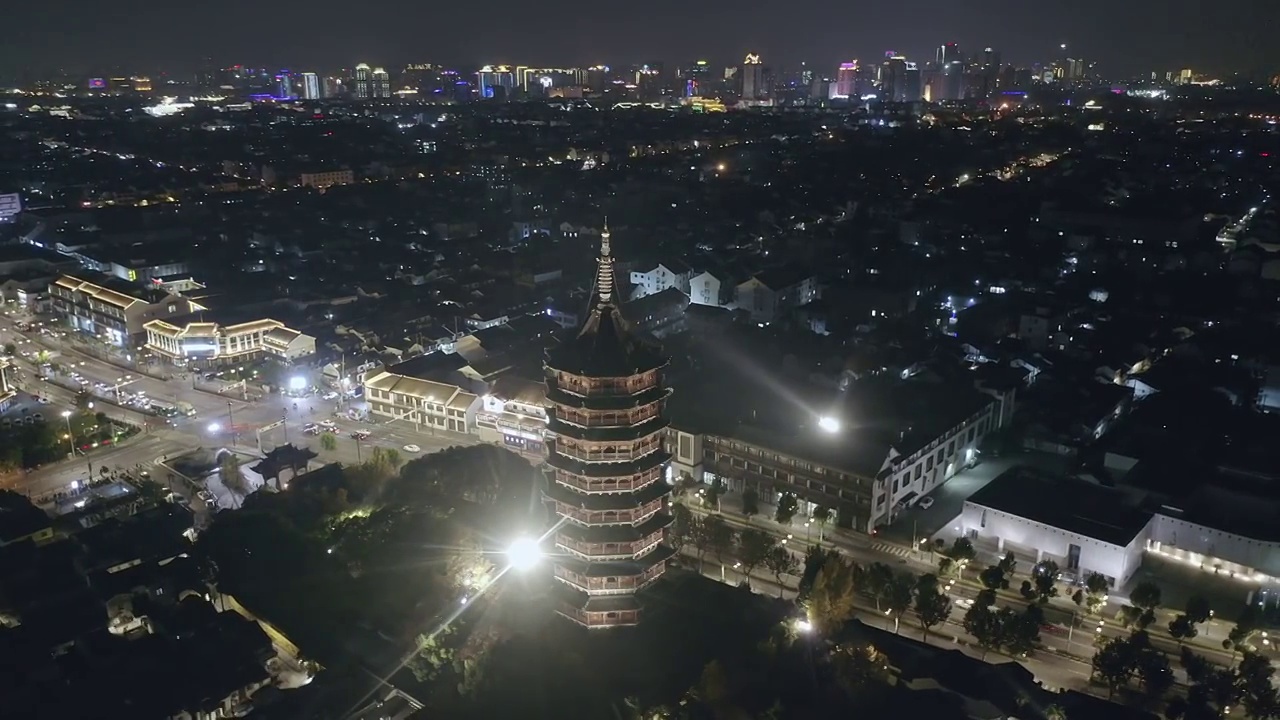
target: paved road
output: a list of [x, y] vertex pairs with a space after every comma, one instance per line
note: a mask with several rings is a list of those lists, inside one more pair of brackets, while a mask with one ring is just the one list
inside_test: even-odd
[[[35, 496], [66, 489], [72, 481], [82, 481], [102, 466], [129, 468], [140, 464], [162, 482], [168, 472], [152, 465], [160, 456], [170, 456], [198, 447], [233, 447], [243, 452], [256, 453], [259, 435], [263, 451], [288, 442], [314, 449], [322, 462], [355, 463], [367, 457], [374, 447], [396, 448], [405, 460], [452, 446], [477, 444], [475, 436], [421, 430], [404, 421], [371, 423], [331, 417], [338, 405], [315, 396], [297, 399], [274, 395], [255, 401], [244, 401], [237, 387], [222, 396], [192, 387], [190, 378], [157, 379], [126, 370], [79, 348], [68, 340], [17, 331], [16, 317], [0, 314], [0, 343], [15, 342], [20, 350], [58, 353], [57, 363], [71, 365], [89, 381], [113, 385], [123, 381], [131, 392], [145, 391], [148, 396], [173, 403], [188, 402], [197, 410], [194, 418], [176, 418], [170, 423], [134, 409], [118, 407], [99, 398], [94, 409], [115, 420], [145, 427], [144, 433], [118, 448], [93, 451], [86, 457], [47, 466], [28, 475], [24, 490]], [[74, 407], [75, 391], [38, 379], [33, 356], [17, 358], [17, 389], [51, 398], [51, 404], [38, 407], [47, 421], [58, 421], [62, 410]], [[324, 451], [319, 437], [305, 435], [301, 430], [306, 423], [333, 420], [338, 427], [336, 450]], [[368, 430], [372, 435], [357, 445], [351, 434], [355, 430]], [[420, 454], [404, 450], [410, 444], [421, 448]]]

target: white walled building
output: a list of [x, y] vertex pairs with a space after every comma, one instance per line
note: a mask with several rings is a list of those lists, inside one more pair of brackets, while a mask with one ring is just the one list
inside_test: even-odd
[[734, 302], [737, 308], [749, 312], [754, 322], [769, 323], [779, 319], [789, 311], [819, 298], [817, 279], [805, 273], [783, 269], [761, 273], [738, 285], [734, 292]]
[[518, 453], [541, 458], [544, 453], [544, 445], [548, 420], [545, 384], [511, 375], [506, 375], [498, 379], [486, 394], [481, 397], [481, 404], [475, 416], [476, 433], [483, 442], [499, 445]]
[[190, 322], [180, 325], [163, 320], [154, 320], [145, 324], [146, 348], [154, 354], [167, 358], [176, 363], [197, 362], [219, 363], [244, 361], [263, 353], [289, 362], [313, 355], [316, 351], [315, 338], [288, 327], [282, 322], [270, 318], [225, 326], [214, 322]]
[[1055, 561], [1063, 573], [1080, 577], [1096, 572], [1106, 576], [1114, 588], [1125, 585], [1140, 567], [1147, 544], [1151, 514], [1130, 506], [1122, 492], [1076, 480], [1047, 477], [1025, 468], [1013, 468], [999, 476], [966, 500], [957, 523], [963, 535], [977, 541], [994, 541], [997, 552], [1013, 551]]
[[663, 291], [673, 287], [688, 295], [690, 291], [690, 282], [694, 272], [682, 261], [668, 260], [657, 264], [650, 269], [643, 271], [631, 271], [630, 276], [631, 283], [636, 286], [631, 299], [637, 299]]
[[709, 271], [705, 271], [690, 278], [688, 294], [692, 303], [717, 307], [723, 307], [731, 303], [733, 299], [733, 287], [727, 277], [718, 276]]
[[371, 414], [386, 419], [403, 421], [424, 432], [439, 430], [457, 433], [469, 433], [474, 424], [475, 415], [480, 403], [478, 396], [456, 386], [393, 373], [385, 370], [367, 373], [364, 382], [364, 392]]

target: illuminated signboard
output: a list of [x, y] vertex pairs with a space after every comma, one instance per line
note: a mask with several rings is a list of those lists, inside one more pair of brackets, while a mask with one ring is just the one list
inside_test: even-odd
[[22, 209], [20, 196], [16, 193], [0, 194], [0, 219], [5, 219], [13, 216], [19, 213]]
[[91, 78], [88, 82], [89, 89], [100, 90], [106, 89], [107, 85], [107, 82], [105, 78]]

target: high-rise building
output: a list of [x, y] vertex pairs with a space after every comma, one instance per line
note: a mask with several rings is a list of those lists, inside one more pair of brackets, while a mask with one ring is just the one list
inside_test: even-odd
[[661, 576], [673, 551], [662, 543], [671, 520], [669, 513], [670, 488], [665, 477], [669, 456], [664, 447], [664, 405], [669, 393], [662, 380], [668, 360], [657, 346], [635, 334], [619, 312], [614, 263], [607, 226], [602, 234], [591, 308], [578, 333], [548, 351], [545, 359], [546, 395], [550, 406], [548, 428], [553, 438], [547, 445], [548, 487], [544, 494], [560, 519], [552, 532], [557, 550], [553, 573], [561, 585], [557, 613], [589, 628], [636, 625], [642, 608], [635, 594]]
[[508, 99], [515, 88], [515, 76], [511, 67], [504, 65], [492, 66], [487, 64], [477, 72], [477, 86], [480, 98], [485, 99]]
[[839, 98], [846, 99], [856, 95], [856, 83], [859, 70], [857, 60], [850, 62], [842, 63], [838, 68], [836, 80], [831, 93], [831, 98]]
[[374, 69], [371, 74], [371, 87], [372, 97], [379, 98], [391, 98], [391, 84], [389, 74], [384, 68], [379, 67]]
[[760, 56], [751, 52], [744, 58], [741, 74], [742, 89], [741, 96], [742, 100], [752, 101], [764, 99], [765, 95], [764, 78], [764, 68]]
[[939, 67], [945, 67], [948, 63], [961, 60], [959, 46], [955, 43], [944, 43], [937, 49], [935, 61]]
[[354, 78], [354, 85], [355, 97], [359, 99], [367, 99], [372, 97], [371, 76], [371, 70], [369, 64], [361, 63], [355, 67]]
[[313, 72], [304, 72], [302, 75], [302, 98], [309, 100], [315, 100], [323, 97], [323, 89], [318, 74]]
[[275, 95], [280, 98], [292, 98], [297, 97], [297, 90], [294, 77], [288, 70], [279, 72], [275, 77], [276, 86]]
[[880, 87], [879, 98], [884, 101], [893, 102], [903, 102], [907, 96], [907, 79], [906, 75], [907, 63], [906, 58], [893, 51], [888, 51], [880, 68], [879, 83]]

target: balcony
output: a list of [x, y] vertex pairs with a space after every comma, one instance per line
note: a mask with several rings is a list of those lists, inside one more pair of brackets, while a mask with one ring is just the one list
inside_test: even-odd
[[558, 532], [555, 539], [556, 546], [568, 553], [588, 562], [633, 560], [647, 553], [659, 545], [664, 538], [665, 528], [658, 530], [643, 538], [630, 542], [590, 542], [583, 540], [577, 540]]
[[637, 394], [658, 385], [659, 377], [657, 370], [640, 375], [622, 378], [590, 378], [563, 372], [555, 372], [555, 384], [558, 389], [581, 396], [624, 396]]
[[659, 563], [648, 568], [640, 574], [616, 576], [589, 576], [577, 573], [566, 567], [557, 565], [555, 569], [555, 577], [574, 588], [593, 596], [622, 595], [633, 594], [661, 576], [665, 570], [665, 563]]
[[664, 468], [660, 466], [625, 478], [609, 478], [595, 479], [582, 477], [558, 470], [555, 474], [555, 482], [587, 493], [608, 493], [631, 492], [639, 490], [663, 478]]
[[638, 507], [619, 510], [593, 510], [563, 502], [556, 501], [556, 513], [574, 522], [584, 525], [635, 525], [663, 509], [664, 505], [664, 499], [660, 498]]
[[629, 442], [588, 443], [561, 437], [554, 447], [558, 454], [581, 461], [590, 462], [626, 462], [638, 459], [662, 448], [662, 438], [656, 433], [639, 441]]
[[653, 403], [642, 407], [622, 411], [612, 410], [603, 410], [591, 411], [577, 408], [557, 407], [554, 411], [554, 419], [567, 424], [590, 428], [626, 427], [636, 425], [656, 417], [661, 413], [661, 403]]

